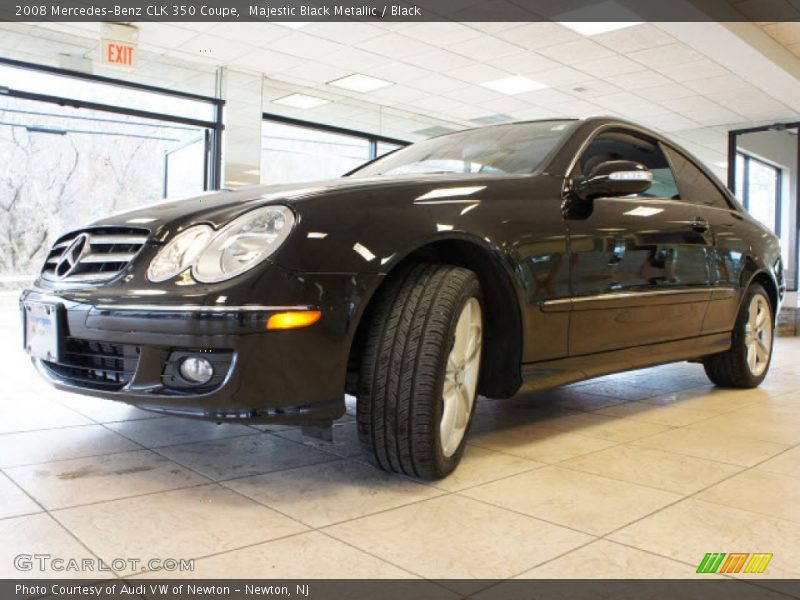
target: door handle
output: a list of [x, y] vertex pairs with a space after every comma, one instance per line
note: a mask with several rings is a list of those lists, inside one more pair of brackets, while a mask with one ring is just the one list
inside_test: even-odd
[[708, 221], [704, 218], [700, 217], [696, 217], [692, 223], [692, 229], [697, 232], [702, 233], [706, 233], [709, 229], [709, 225]]

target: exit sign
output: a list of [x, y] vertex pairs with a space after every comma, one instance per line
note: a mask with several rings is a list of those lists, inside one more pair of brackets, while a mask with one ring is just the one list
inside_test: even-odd
[[117, 24], [104, 23], [100, 43], [101, 62], [107, 65], [120, 67], [133, 68], [137, 67], [138, 49], [138, 29], [135, 27]]

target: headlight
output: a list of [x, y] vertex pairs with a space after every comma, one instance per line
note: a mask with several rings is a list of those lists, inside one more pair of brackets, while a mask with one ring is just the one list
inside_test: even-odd
[[151, 262], [148, 268], [147, 276], [150, 281], [156, 283], [162, 282], [172, 278], [184, 271], [192, 265], [197, 257], [207, 245], [213, 235], [214, 231], [211, 227], [204, 225], [199, 225], [187, 229], [179, 234], [163, 247]]
[[199, 282], [212, 283], [232, 278], [250, 269], [267, 258], [280, 247], [291, 231], [295, 221], [294, 215], [288, 207], [275, 205], [253, 210], [238, 218], [222, 229], [208, 244], [196, 259], [193, 269], [193, 275]]

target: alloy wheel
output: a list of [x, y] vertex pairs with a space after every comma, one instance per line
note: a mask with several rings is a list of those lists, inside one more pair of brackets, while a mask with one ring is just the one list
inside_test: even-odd
[[461, 311], [456, 325], [452, 349], [448, 357], [442, 394], [443, 408], [440, 424], [440, 438], [444, 457], [451, 457], [459, 447], [466, 431], [475, 401], [480, 364], [482, 340], [482, 316], [480, 303], [473, 297], [468, 300]]

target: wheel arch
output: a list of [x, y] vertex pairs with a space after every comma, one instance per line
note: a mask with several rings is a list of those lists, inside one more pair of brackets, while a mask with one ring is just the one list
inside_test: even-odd
[[364, 301], [364, 308], [361, 312], [349, 348], [346, 392], [354, 393], [356, 389], [363, 339], [371, 319], [371, 308], [382, 291], [386, 279], [402, 266], [412, 262], [430, 262], [460, 266], [471, 270], [476, 273], [481, 285], [485, 315], [484, 349], [478, 393], [493, 398], [509, 398], [517, 392], [521, 384], [521, 364], [523, 345], [523, 318], [518, 294], [511, 275], [499, 256], [491, 248], [464, 237], [451, 237], [427, 241], [399, 257], [395, 256], [383, 279]]

